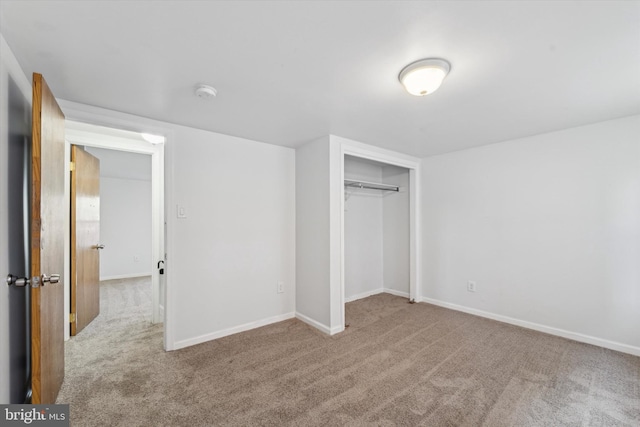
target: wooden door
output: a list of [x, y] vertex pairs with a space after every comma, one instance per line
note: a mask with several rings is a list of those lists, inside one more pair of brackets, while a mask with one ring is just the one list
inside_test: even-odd
[[71, 146], [72, 165], [71, 186], [71, 335], [76, 335], [99, 315], [99, 251], [102, 247], [99, 242], [100, 222], [100, 207], [99, 184], [100, 164], [97, 158], [77, 146]]
[[[36, 404], [54, 403], [64, 379], [64, 327], [65, 323], [64, 302], [64, 288], [63, 284], [65, 220], [67, 208], [64, 195], [64, 145], [65, 117], [41, 74], [34, 73], [33, 78], [31, 176], [31, 208], [30, 221], [31, 243], [30, 253], [31, 259], [31, 327], [32, 396], [31, 403]], [[55, 279], [58, 274], [59, 282]]]

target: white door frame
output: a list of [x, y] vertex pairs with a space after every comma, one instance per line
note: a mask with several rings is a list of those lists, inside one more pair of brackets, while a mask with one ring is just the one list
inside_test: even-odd
[[420, 230], [419, 226], [420, 210], [419, 192], [420, 182], [420, 160], [403, 154], [338, 137], [331, 136], [340, 142], [340, 183], [341, 241], [340, 255], [341, 275], [340, 289], [341, 325], [343, 331], [345, 322], [345, 247], [344, 243], [345, 237], [345, 220], [344, 216], [345, 202], [344, 175], [345, 156], [347, 155], [405, 168], [409, 170], [409, 206], [410, 222], [409, 226], [410, 252], [410, 272], [409, 295], [411, 301], [421, 302], [420, 282], [421, 260]]
[[[152, 164], [152, 302], [153, 306], [152, 319], [154, 323], [164, 322], [164, 347], [168, 350], [171, 346], [168, 335], [167, 314], [169, 278], [164, 275], [164, 288], [161, 295], [160, 277], [156, 268], [156, 263], [160, 260], [166, 260], [165, 223], [165, 144], [153, 145], [145, 141], [139, 136], [139, 132], [145, 132], [164, 135], [167, 143], [172, 139], [172, 130], [165, 128], [123, 120], [101, 114], [104, 110], [100, 109], [92, 112], [93, 107], [85, 106], [61, 100], [60, 104], [67, 118], [66, 135], [66, 149], [70, 151], [70, 145], [74, 144], [150, 155]], [[65, 304], [69, 305], [69, 295], [70, 289], [66, 289]], [[69, 182], [69, 163], [65, 167], [66, 177]], [[70, 199], [70, 184], [67, 182], [67, 198]], [[65, 327], [65, 339], [69, 338], [69, 328]], [[66, 272], [68, 278], [69, 270], [69, 263], [67, 258]], [[69, 246], [64, 252], [70, 253]], [[68, 306], [66, 312], [70, 312]]]

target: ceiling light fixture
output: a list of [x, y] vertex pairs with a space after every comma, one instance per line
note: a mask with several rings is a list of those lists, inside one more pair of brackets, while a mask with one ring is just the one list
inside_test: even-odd
[[417, 61], [406, 66], [399, 74], [398, 78], [409, 94], [417, 96], [422, 96], [430, 94], [436, 91], [440, 86], [450, 70], [450, 65], [447, 61], [442, 59], [431, 58]]
[[165, 142], [165, 137], [161, 135], [152, 134], [146, 133], [141, 133], [142, 138], [148, 142], [153, 145], [157, 145], [162, 144]]
[[200, 98], [205, 99], [209, 99], [216, 96], [217, 95], [217, 91], [214, 87], [207, 85], [201, 84], [196, 87], [195, 94]]

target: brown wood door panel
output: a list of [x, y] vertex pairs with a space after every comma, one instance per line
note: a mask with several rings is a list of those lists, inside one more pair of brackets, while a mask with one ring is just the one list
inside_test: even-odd
[[71, 146], [72, 161], [74, 165], [71, 181], [71, 312], [75, 314], [75, 320], [71, 322], [71, 335], [76, 335], [86, 327], [99, 313], [99, 246], [100, 210], [99, 183], [100, 166], [98, 159], [89, 153], [76, 146]]
[[[31, 246], [30, 250], [32, 283], [31, 292], [31, 311], [32, 403], [39, 404], [54, 403], [64, 378], [64, 327], [65, 323], [64, 302], [64, 239], [66, 226], [65, 219], [67, 209], [64, 196], [64, 146], [65, 118], [42, 75], [34, 73], [33, 78], [31, 177], [31, 212], [30, 216]], [[59, 283], [35, 283], [37, 278], [59, 274], [60, 278]]]

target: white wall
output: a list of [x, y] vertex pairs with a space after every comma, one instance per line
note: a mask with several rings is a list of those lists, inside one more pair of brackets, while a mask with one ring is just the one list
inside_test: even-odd
[[409, 174], [408, 169], [390, 165], [385, 165], [382, 169], [382, 182], [386, 184], [395, 185], [400, 188], [400, 192], [385, 192], [383, 200], [383, 247], [384, 255], [383, 280], [385, 291], [409, 297], [410, 269], [410, 207]]
[[[177, 125], [67, 101], [59, 101], [68, 119], [106, 126], [165, 135], [165, 190], [167, 243], [165, 325], [166, 349], [173, 350], [259, 326], [293, 317], [295, 308], [295, 150]], [[177, 205], [184, 208], [187, 218], [177, 219]], [[281, 280], [285, 285], [285, 293], [277, 294], [277, 284]]]
[[[345, 187], [347, 197], [345, 201], [344, 223], [345, 279], [345, 301], [349, 301], [382, 292], [384, 287], [383, 274], [384, 257], [383, 246], [383, 194], [380, 190], [352, 189]], [[344, 179], [362, 180], [372, 182], [382, 182], [382, 168], [380, 164], [350, 156], [345, 156], [344, 167]]]
[[130, 277], [144, 276], [152, 274], [151, 221], [151, 156], [142, 154], [88, 147], [85, 150], [100, 159], [100, 242], [106, 246], [100, 253], [100, 280], [105, 280]]
[[101, 221], [100, 226], [101, 243], [106, 247], [100, 254], [100, 280], [106, 280], [119, 278], [145, 276], [151, 275], [151, 181], [117, 178], [101, 177], [100, 192]]
[[[184, 210], [187, 218], [177, 219], [176, 209], [169, 209], [167, 216], [174, 225], [170, 238], [174, 239], [167, 265], [170, 269], [173, 289], [169, 296], [175, 323], [174, 331], [177, 348], [216, 338], [249, 327], [294, 316], [295, 302], [295, 151], [291, 149], [180, 126], [175, 126], [175, 144], [172, 150], [172, 200]], [[278, 281], [284, 282], [284, 293], [277, 293]]]
[[[423, 159], [422, 169], [423, 294], [427, 299], [468, 310], [479, 310], [490, 316], [625, 351], [640, 353], [640, 115]], [[467, 280], [477, 281], [477, 293], [466, 291]]]
[[24, 157], [31, 140], [31, 84], [29, 79], [24, 75], [4, 38], [0, 34], [0, 240], [0, 277], [2, 281], [0, 288], [0, 403], [23, 403], [26, 392], [28, 357], [27, 341], [29, 337], [26, 313], [28, 288], [7, 287], [3, 280], [10, 274], [24, 277], [28, 275], [25, 253], [26, 246], [23, 219], [26, 212], [23, 208], [23, 173], [25, 168]]
[[330, 326], [330, 266], [329, 173], [329, 137], [324, 137], [297, 148], [295, 152], [296, 224], [296, 315], [302, 320], [329, 333]]

